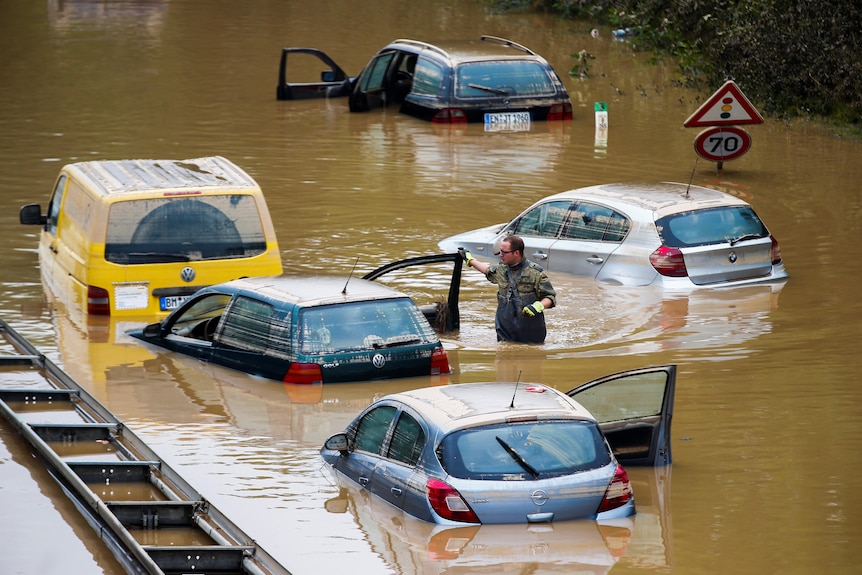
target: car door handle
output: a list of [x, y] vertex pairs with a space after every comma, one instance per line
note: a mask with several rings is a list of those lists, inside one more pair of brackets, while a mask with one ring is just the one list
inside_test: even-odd
[[588, 257], [587, 256], [586, 261], [592, 264], [600, 264], [604, 262], [604, 258], [597, 256], [593, 255], [595, 256]]
[[540, 252], [536, 252], [531, 256], [535, 259], [544, 260], [548, 259], [548, 255], [544, 253]]
[[51, 251], [56, 254], [58, 253], [58, 250], [54, 244], [51, 244], [49, 247], [50, 251]]
[[392, 495], [396, 497], [400, 497], [402, 495], [402, 491], [401, 489], [396, 487], [392, 487], [391, 490]]
[[369, 477], [359, 476], [357, 480], [360, 485], [364, 487], [369, 483]]

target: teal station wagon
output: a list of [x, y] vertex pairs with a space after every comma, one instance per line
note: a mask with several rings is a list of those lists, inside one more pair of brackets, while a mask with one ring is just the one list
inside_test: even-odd
[[294, 384], [330, 383], [446, 374], [450, 372], [447, 354], [429, 321], [409, 296], [369, 280], [326, 277], [295, 277], [281, 276], [240, 279], [202, 289], [161, 322], [128, 333], [133, 337], [157, 346], [262, 377]]

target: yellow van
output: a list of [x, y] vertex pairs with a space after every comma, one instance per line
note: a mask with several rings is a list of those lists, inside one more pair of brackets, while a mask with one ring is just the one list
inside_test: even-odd
[[59, 297], [91, 314], [118, 316], [164, 316], [201, 287], [243, 277], [282, 274], [282, 264], [274, 228], [260, 187], [250, 175], [225, 158], [218, 156], [184, 160], [127, 160], [91, 161], [69, 164], [61, 169], [45, 215], [38, 203], [21, 207], [20, 223], [43, 226], [40, 236], [39, 253], [42, 278]]

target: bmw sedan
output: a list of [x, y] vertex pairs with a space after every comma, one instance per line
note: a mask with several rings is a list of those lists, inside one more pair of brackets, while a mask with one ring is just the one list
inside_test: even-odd
[[[476, 40], [452, 41], [430, 43], [416, 40], [398, 39], [379, 50], [356, 77], [350, 77], [325, 53], [311, 48], [283, 48], [279, 71], [277, 98], [281, 100], [347, 96], [351, 112], [359, 112], [396, 105], [401, 112], [437, 124], [483, 123], [487, 131], [529, 130], [533, 121], [572, 120], [572, 105], [568, 93], [551, 65], [542, 57], [525, 46], [508, 39], [485, 35]], [[288, 70], [288, 61], [314, 56], [327, 68], [318, 78], [289, 79], [290, 70], [307, 68], [299, 65]]]
[[748, 203], [730, 194], [700, 186], [666, 182], [645, 184], [631, 183], [604, 184], [567, 191], [541, 199], [510, 221], [451, 236], [438, 243], [443, 250], [453, 252], [462, 247], [478, 258], [498, 262], [499, 246], [507, 236], [515, 234], [524, 238], [526, 258], [535, 262], [548, 271], [569, 273], [621, 285], [655, 285], [668, 288], [722, 287], [786, 280], [787, 276], [778, 242]]
[[636, 503], [624, 465], [670, 465], [670, 429], [677, 367], [671, 365], [630, 370], [595, 380], [564, 393], [543, 385], [514, 382], [467, 383], [424, 388], [387, 395], [366, 408], [343, 432], [327, 439], [320, 453], [339, 479], [359, 486], [407, 514], [432, 523], [450, 525], [465, 524], [538, 523], [576, 519], [615, 519], [633, 515]]

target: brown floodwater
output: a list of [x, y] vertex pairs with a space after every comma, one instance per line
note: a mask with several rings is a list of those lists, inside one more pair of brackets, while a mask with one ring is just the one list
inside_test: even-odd
[[[364, 574], [642, 572], [855, 573], [859, 561], [852, 546], [862, 539], [860, 346], [862, 255], [862, 142], [837, 138], [805, 122], [772, 121], [746, 128], [753, 138], [751, 151], [721, 168], [696, 156], [692, 142], [699, 131], [682, 125], [709, 95], [680, 89], [672, 62], [655, 64], [601, 27], [593, 38], [590, 23], [568, 22], [543, 14], [496, 14], [480, 0], [303, 2], [15, 0], [4, 3], [0, 34], [4, 81], [0, 86], [0, 262], [0, 316], [66, 369], [213, 503], [295, 574], [345, 572]], [[437, 252], [436, 241], [454, 233], [507, 220], [544, 195], [600, 182], [673, 180], [718, 187], [752, 203], [779, 241], [790, 278], [783, 286], [675, 293], [610, 286], [554, 274], [560, 306], [548, 312], [549, 338], [541, 347], [495, 343], [493, 287], [475, 273], [462, 281], [462, 330], [444, 339], [455, 372], [447, 377], [312, 388], [284, 386], [140, 346], [124, 334], [134, 322], [88, 320], [43, 292], [36, 251], [36, 229], [17, 224], [21, 204], [46, 201], [61, 164], [89, 159], [186, 158], [219, 154], [244, 167], [264, 188], [288, 272], [364, 273], [395, 259]], [[667, 362], [680, 365], [672, 437], [674, 464], [667, 469], [631, 469], [639, 515], [613, 526], [582, 522], [543, 527], [470, 528], [440, 533], [331, 482], [318, 455], [319, 445], [380, 394], [422, 385], [519, 378], [566, 388], [613, 371]], [[511, 38], [546, 56], [562, 76], [575, 104], [573, 122], [535, 125], [526, 133], [486, 133], [481, 126], [438, 127], [389, 111], [350, 115], [343, 99], [283, 103], [275, 99], [278, 60], [282, 46], [322, 47], [350, 73], [357, 73], [375, 51], [394, 38], [443, 39], [473, 37], [485, 33]], [[0, 548], [6, 573], [119, 573], [123, 571], [6, 424], [0, 425]], [[399, 275], [393, 282], [424, 303], [444, 295], [447, 277], [433, 271]], [[587, 79], [567, 75], [581, 49], [593, 55]], [[596, 137], [594, 103], [608, 103], [608, 138]], [[0, 386], [25, 387], [37, 384], [0, 373]]]

